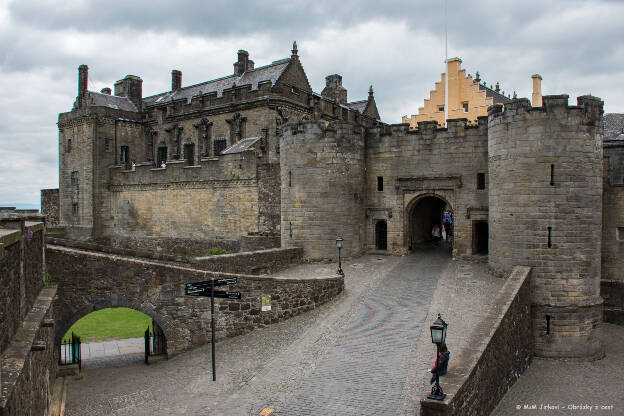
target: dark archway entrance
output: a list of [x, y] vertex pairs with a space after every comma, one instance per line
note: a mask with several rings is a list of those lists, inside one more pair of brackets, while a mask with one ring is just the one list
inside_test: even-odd
[[444, 211], [451, 211], [451, 208], [446, 201], [436, 196], [428, 195], [416, 201], [409, 212], [409, 220], [407, 232], [408, 248], [413, 249], [419, 244], [432, 240], [432, 230], [435, 224], [442, 228], [443, 217]]
[[384, 220], [378, 220], [375, 225], [375, 232], [376, 250], [387, 250], [387, 222]]
[[487, 221], [473, 221], [473, 242], [472, 240], [473, 254], [488, 254], [488, 234], [489, 234]]

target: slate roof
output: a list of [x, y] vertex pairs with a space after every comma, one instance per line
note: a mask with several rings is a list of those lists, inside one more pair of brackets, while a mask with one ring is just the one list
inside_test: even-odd
[[362, 101], [357, 101], [349, 103], [346, 104], [347, 107], [353, 110], [355, 110], [362, 114], [364, 113], [368, 100], [360, 100]]
[[127, 97], [122, 97], [95, 92], [89, 91], [87, 93], [86, 102], [88, 106], [101, 107], [105, 107], [127, 111], [137, 112], [137, 109], [133, 102]]
[[619, 140], [618, 137], [620, 135], [624, 132], [624, 114], [618, 113], [610, 113], [604, 115], [603, 120], [604, 136], [604, 140]]
[[504, 95], [484, 85], [480, 84], [479, 83], [479, 88], [480, 92], [485, 90], [487, 99], [488, 98], [492, 98], [493, 100], [493, 104], [505, 104], [511, 102], [512, 100]]
[[221, 97], [224, 89], [228, 89], [234, 86], [251, 85], [252, 90], [257, 90], [259, 82], [270, 81], [273, 86], [289, 64], [290, 59], [282, 59], [271, 64], [246, 71], [240, 77], [235, 74], [198, 84], [182, 88], [175, 91], [170, 91], [144, 98], [142, 103], [146, 106], [151, 106], [169, 102], [184, 98], [190, 101], [192, 97], [203, 94], [216, 92], [218, 97]]
[[239, 141], [233, 145], [221, 152], [221, 154], [233, 154], [240, 153], [246, 150], [254, 144], [261, 138], [255, 137], [253, 138], [246, 138]]

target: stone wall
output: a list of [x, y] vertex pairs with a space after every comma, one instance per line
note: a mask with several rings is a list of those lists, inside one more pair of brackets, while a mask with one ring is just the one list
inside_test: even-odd
[[343, 254], [348, 257], [362, 253], [365, 236], [363, 225], [365, 203], [366, 199], [364, 181], [365, 170], [364, 129], [354, 124], [342, 122], [328, 123], [321, 121], [308, 121], [286, 125], [281, 142], [281, 239], [283, 247], [303, 246], [305, 259], [333, 259], [337, 257], [335, 238], [340, 235], [344, 240]]
[[[217, 338], [235, 336], [291, 317], [312, 309], [334, 297], [343, 290], [344, 282], [342, 277], [291, 279], [210, 272], [178, 265], [49, 245], [46, 251], [47, 267], [53, 279], [58, 282], [59, 290], [55, 307], [58, 323], [55, 334], [57, 342], [74, 322], [95, 310], [113, 307], [129, 307], [149, 315], [163, 330], [167, 339], [168, 354], [174, 354], [196, 345], [205, 343], [209, 338], [210, 324], [210, 299], [184, 295], [184, 288], [187, 283], [222, 277], [238, 277], [238, 284], [220, 289], [242, 292], [241, 300], [216, 299]], [[271, 311], [262, 311], [260, 298], [270, 294], [272, 303]]]
[[54, 339], [54, 316], [52, 305], [56, 291], [56, 287], [45, 287], [39, 294], [33, 303], [31, 310], [23, 320], [12, 341], [0, 357], [1, 388], [0, 393], [0, 416], [29, 415], [47, 415], [51, 405], [52, 391], [56, 375], [56, 353]]
[[153, 237], [129, 236], [111, 236], [98, 239], [97, 242], [106, 246], [118, 247], [133, 251], [142, 252], [149, 252], [160, 255], [171, 256], [200, 256], [205, 255], [208, 251], [217, 247], [232, 252], [239, 252], [241, 248], [240, 241], [227, 239], [211, 239], [175, 237]]
[[43, 262], [44, 258], [43, 244], [44, 238], [44, 225], [40, 222], [26, 221], [22, 219], [7, 219], [0, 221], [0, 298], [2, 302], [0, 306], [0, 349], [4, 350], [15, 334], [19, 326], [19, 322], [25, 317], [44, 284]]
[[[448, 120], [448, 128], [440, 129], [435, 121], [419, 123], [418, 131], [409, 130], [407, 123], [371, 130], [367, 137], [366, 169], [367, 217], [365, 223], [367, 249], [375, 249], [375, 223], [380, 220], [387, 221], [388, 250], [398, 254], [405, 254], [411, 245], [419, 243], [414, 227], [416, 206], [424, 198], [430, 196], [438, 198], [450, 206], [454, 216], [454, 255], [473, 255], [473, 221], [488, 221], [488, 209], [487, 124], [485, 118], [480, 118], [477, 125], [468, 127], [466, 119]], [[485, 178], [485, 189], [477, 189], [477, 176], [480, 172]], [[383, 180], [383, 191], [378, 190], [378, 177]], [[427, 233], [429, 237], [432, 225], [428, 225]]]
[[191, 263], [196, 267], [206, 270], [217, 272], [252, 274], [252, 275], [274, 273], [302, 262], [303, 249], [299, 247], [293, 248], [279, 248], [256, 251], [205, 257], [196, 257], [191, 259]]
[[[535, 355], [550, 357], [602, 357], [603, 350], [596, 332], [598, 323], [602, 320], [602, 301], [600, 293], [603, 159], [602, 150], [602, 101], [594, 97], [586, 96], [578, 97], [578, 106], [568, 106], [568, 96], [543, 96], [543, 107], [532, 108], [526, 98], [505, 105], [505, 111], [499, 106], [490, 106], [488, 147], [490, 183], [489, 195], [490, 207], [490, 265], [499, 272], [508, 273], [514, 265], [527, 265], [533, 268], [532, 286], [535, 345]], [[546, 335], [546, 320], [550, 318], [550, 335]]]
[[46, 225], [48, 228], [55, 227], [59, 226], [59, 189], [58, 188], [54, 189], [41, 189], [41, 212], [46, 218]]
[[532, 360], [533, 340], [532, 333], [530, 279], [531, 269], [526, 267], [515, 267], [486, 314], [477, 325], [465, 343], [465, 347], [454, 356], [451, 352], [448, 373], [440, 379], [440, 384], [447, 395], [444, 401], [425, 399], [421, 400], [421, 416], [464, 415], [488, 415], [511, 387], [528, 367]]
[[612, 281], [624, 281], [624, 142], [618, 141], [605, 141], [604, 146], [605, 163], [603, 184], [603, 205], [602, 210], [603, 214], [602, 233], [602, 279]]
[[25, 218], [14, 217], [1, 219], [0, 225], [0, 306], [0, 416], [32, 414], [44, 414], [48, 411], [51, 389], [55, 378], [56, 364], [54, 356], [53, 321], [54, 316], [51, 307], [56, 288], [44, 288], [44, 247], [45, 229], [43, 223]]

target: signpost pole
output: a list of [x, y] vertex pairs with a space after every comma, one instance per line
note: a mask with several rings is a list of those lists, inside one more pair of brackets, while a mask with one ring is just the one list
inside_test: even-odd
[[213, 381], [216, 381], [216, 375], [215, 352], [215, 330], [214, 313], [215, 315], [214, 308], [214, 279], [211, 279], [211, 330], [212, 334], [211, 338], [212, 352], [212, 369]]

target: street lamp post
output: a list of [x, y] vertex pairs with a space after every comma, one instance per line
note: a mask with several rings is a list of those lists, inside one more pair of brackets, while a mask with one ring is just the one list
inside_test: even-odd
[[343, 241], [342, 237], [338, 236], [336, 239], [336, 247], [338, 248], [339, 260], [339, 265], [337, 273], [342, 276], [344, 276], [344, 271], [342, 270], [341, 263], [341, 249], [343, 245]]
[[[447, 328], [448, 324], [442, 319], [439, 313], [436, 321], [430, 326], [432, 343], [436, 344], [437, 348], [436, 361], [437, 363], [440, 359], [440, 345], [444, 343], [446, 338]], [[443, 400], [446, 396], [441, 387], [439, 383], [439, 372], [435, 372], [435, 384], [432, 388], [431, 394], [426, 398], [436, 400]]]

